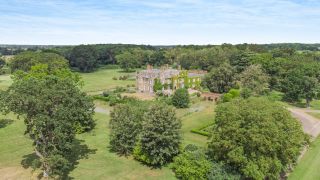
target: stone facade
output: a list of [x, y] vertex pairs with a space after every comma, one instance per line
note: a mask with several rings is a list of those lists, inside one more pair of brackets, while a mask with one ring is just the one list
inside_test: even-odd
[[139, 72], [137, 72], [136, 77], [136, 84], [137, 90], [138, 92], [147, 93], [154, 93], [154, 87], [155, 83], [160, 83], [161, 85], [161, 89], [164, 93], [169, 94], [170, 94], [175, 90], [179, 88], [185, 88], [183, 87], [194, 88], [198, 88], [200, 85], [201, 81], [201, 77], [205, 73], [189, 72], [185, 70], [180, 70], [169, 68], [165, 66], [159, 69], [153, 69], [152, 66], [148, 66], [146, 70], [143, 70]]

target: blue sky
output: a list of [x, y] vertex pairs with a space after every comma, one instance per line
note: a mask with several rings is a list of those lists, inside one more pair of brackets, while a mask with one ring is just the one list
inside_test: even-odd
[[160, 45], [185, 44], [196, 44], [247, 43], [270, 43], [287, 42], [320, 43], [320, 0], [197, 0], [0, 0], [0, 44], [83, 44], [106, 43], [126, 43]]

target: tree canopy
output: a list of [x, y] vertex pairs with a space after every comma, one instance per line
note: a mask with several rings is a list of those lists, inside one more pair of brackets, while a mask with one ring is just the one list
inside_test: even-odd
[[68, 62], [64, 57], [59, 55], [55, 53], [39, 52], [26, 51], [21, 53], [17, 55], [10, 61], [9, 65], [12, 71], [14, 72], [18, 70], [26, 71], [30, 70], [32, 66], [39, 64], [47, 64], [49, 70], [60, 69], [69, 67], [68, 66]]
[[73, 48], [70, 54], [69, 62], [71, 67], [73, 67], [80, 68], [78, 69], [82, 72], [91, 72], [98, 67], [99, 63], [98, 62], [98, 55], [96, 50], [93, 46], [89, 45], [81, 45]]
[[233, 67], [229, 64], [225, 63], [220, 66], [216, 68], [214, 68], [205, 76], [204, 81], [205, 86], [212, 92], [220, 93], [224, 93], [229, 91], [234, 85], [234, 81], [235, 79], [234, 74], [235, 76], [235, 71]]
[[181, 126], [181, 121], [176, 117], [175, 110], [167, 105], [162, 103], [155, 103], [147, 110], [143, 117], [143, 123], [140, 138], [140, 142], [136, 147], [134, 151], [134, 157], [139, 160], [147, 164], [154, 166], [161, 166], [166, 164], [172, 160], [179, 152], [179, 148], [181, 141], [181, 136], [180, 132]]
[[261, 95], [267, 92], [269, 87], [269, 76], [265, 73], [264, 72], [260, 65], [252, 65], [248, 67], [239, 75], [240, 83], [241, 88], [247, 89], [254, 95]]
[[219, 161], [231, 166], [241, 173], [243, 177], [251, 179], [279, 179], [281, 172], [285, 172], [289, 168], [296, 162], [301, 150], [307, 142], [307, 137], [303, 132], [301, 124], [295, 119], [291, 115], [284, 107], [275, 103], [262, 98], [250, 98], [248, 99], [236, 99], [230, 102], [219, 104], [216, 110], [215, 123], [212, 129], [210, 141], [208, 147], [210, 157], [217, 161]]
[[66, 170], [72, 166], [69, 157], [72, 153], [75, 134], [86, 131], [91, 130], [95, 124], [93, 119], [94, 109], [94, 105], [91, 99], [85, 93], [81, 92], [78, 86], [80, 84], [79, 77], [66, 69], [62, 69], [50, 71], [48, 65], [38, 65], [31, 68], [30, 72], [17, 71], [13, 77], [13, 84], [5, 91], [1, 93], [1, 109], [7, 113], [12, 112], [23, 118], [26, 126], [25, 133], [29, 135], [33, 142], [34, 149], [36, 154], [40, 160], [41, 166], [44, 171], [44, 176], [48, 176], [58, 175], [63, 176]]

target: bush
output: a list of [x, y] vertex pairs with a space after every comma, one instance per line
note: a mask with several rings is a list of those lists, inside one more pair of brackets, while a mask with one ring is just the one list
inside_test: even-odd
[[174, 158], [174, 161], [171, 167], [175, 173], [176, 177], [183, 180], [203, 180], [207, 179], [207, 175], [210, 171], [212, 167], [211, 163], [208, 159], [204, 151], [205, 150], [200, 149], [193, 145], [188, 145], [185, 149], [183, 153]]
[[233, 99], [239, 97], [240, 97], [240, 91], [237, 89], [231, 89], [230, 91], [222, 96], [222, 101], [225, 102], [229, 102]]
[[101, 94], [105, 97], [109, 97], [111, 93], [110, 91], [105, 91]]
[[180, 108], [187, 108], [189, 106], [190, 100], [188, 90], [184, 88], [182, 88], [177, 90], [176, 90], [172, 98], [172, 103], [175, 107]]
[[108, 101], [110, 106], [113, 106], [117, 104], [122, 102], [122, 98], [121, 98], [120, 94], [111, 94], [110, 96], [109, 94]]
[[129, 77], [129, 75], [123, 75], [125, 76], [121, 76], [120, 75], [119, 80], [127, 80]]
[[210, 170], [207, 174], [207, 179], [210, 180], [239, 180], [241, 179], [241, 175], [238, 173], [234, 171], [229, 167], [225, 165], [222, 163], [213, 162]]
[[114, 89], [113, 93], [121, 93], [126, 91], [126, 88], [124, 87], [117, 86], [115, 90]]
[[144, 121], [140, 137], [141, 137], [139, 146], [136, 147], [134, 155], [135, 159], [152, 166], [161, 166], [171, 161], [179, 152], [179, 147], [181, 140], [180, 130], [181, 128], [181, 124], [180, 120], [176, 118], [175, 110], [167, 105], [162, 103], [155, 103], [150, 107], [144, 115], [143, 118]]
[[118, 80], [118, 78], [116, 77], [111, 78], [114, 80]]

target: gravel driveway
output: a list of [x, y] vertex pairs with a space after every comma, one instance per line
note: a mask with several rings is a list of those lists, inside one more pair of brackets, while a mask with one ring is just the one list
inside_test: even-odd
[[315, 110], [296, 108], [288, 108], [288, 109], [295, 118], [299, 119], [302, 124], [304, 132], [310, 135], [314, 138], [318, 136], [320, 133], [320, 119], [318, 119], [306, 113], [309, 112], [320, 112], [319, 110]]

